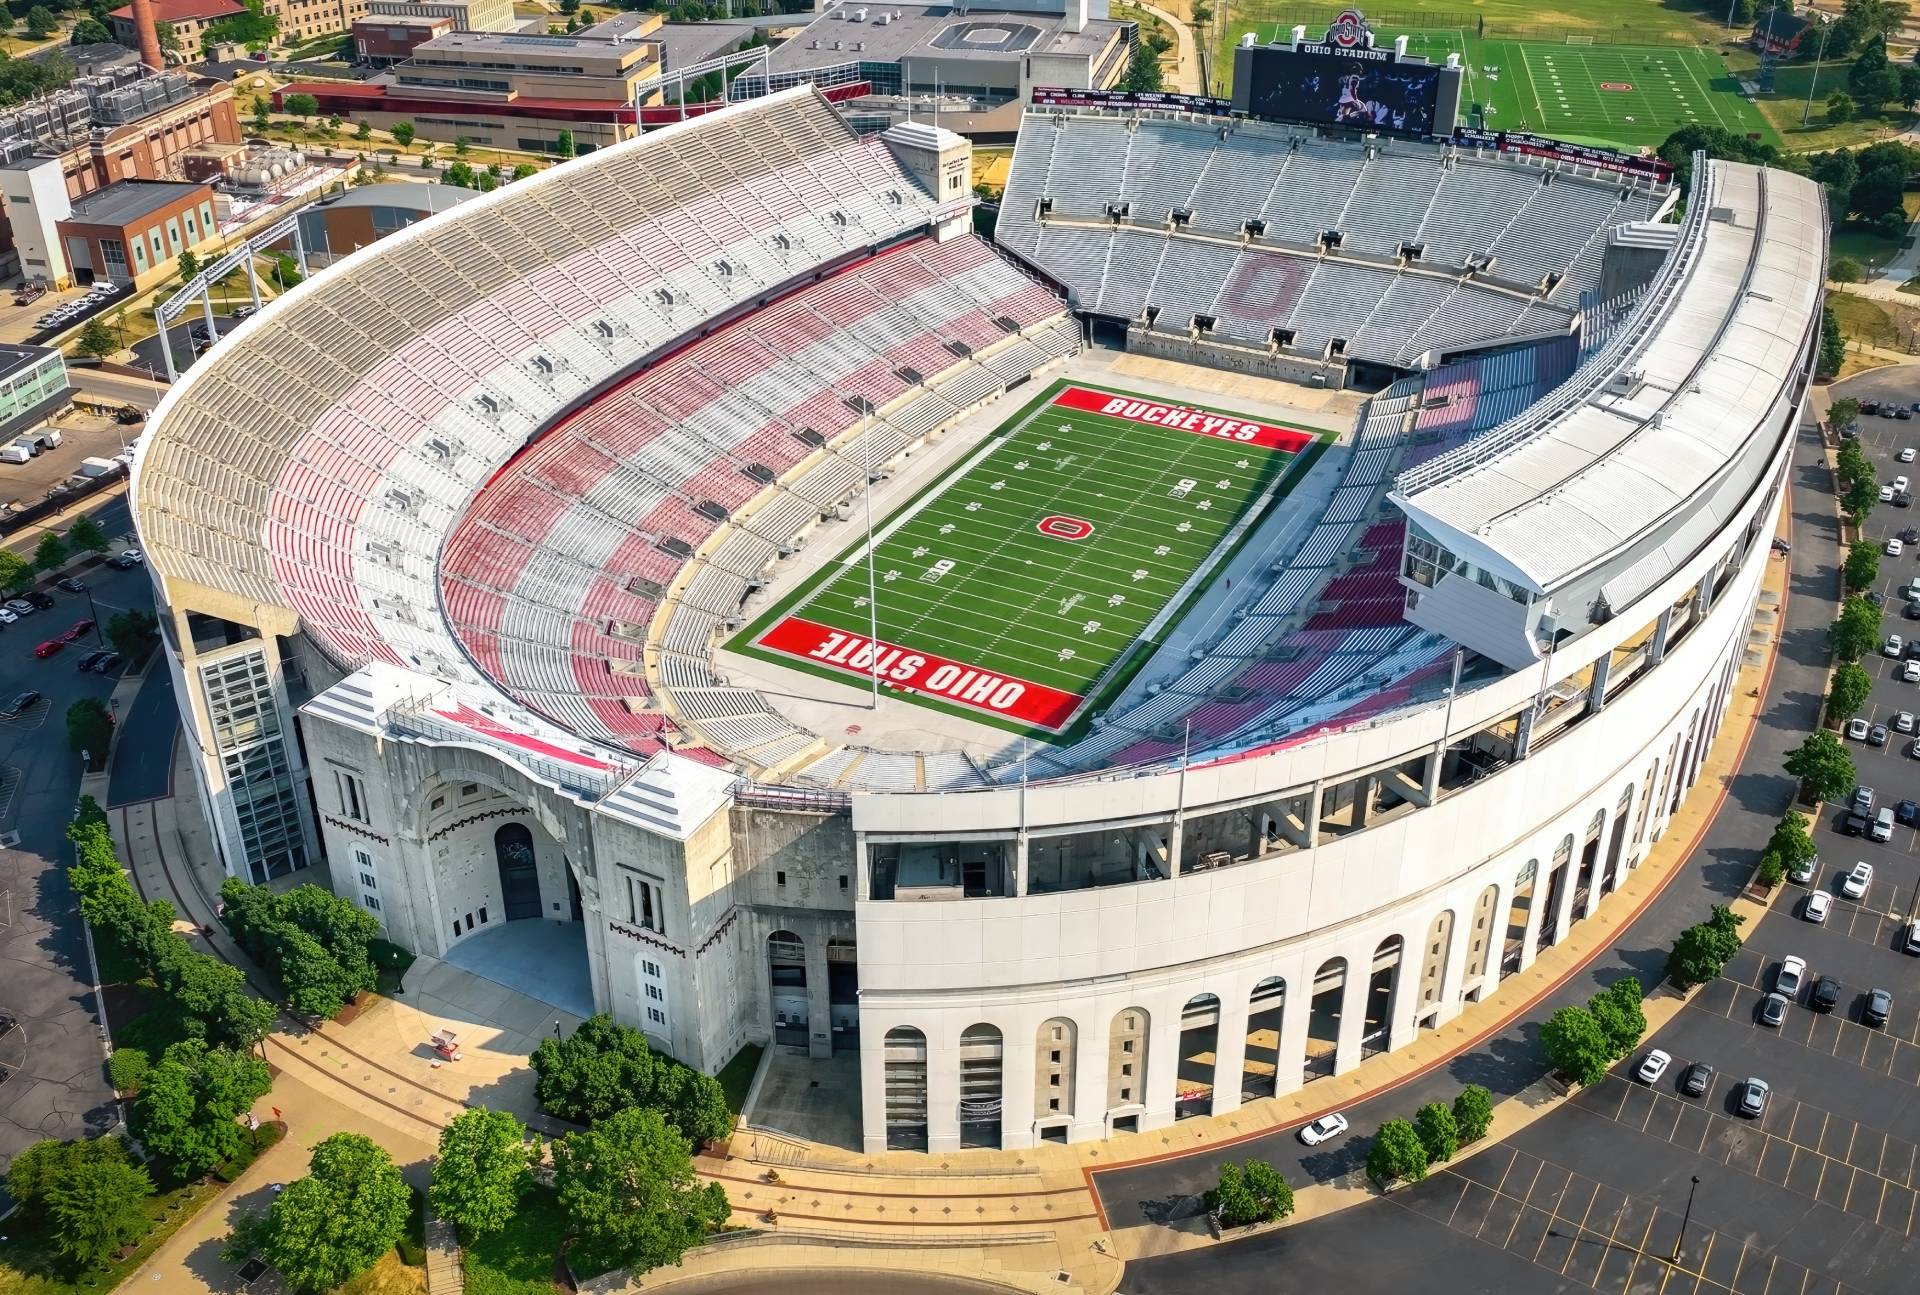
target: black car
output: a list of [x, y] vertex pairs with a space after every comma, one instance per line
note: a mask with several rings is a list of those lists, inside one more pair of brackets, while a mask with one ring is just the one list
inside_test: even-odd
[[1912, 496], [1910, 492], [1904, 491], [1896, 491], [1891, 501], [1894, 507], [1907, 508], [1912, 506]]
[[1890, 1014], [1892, 1003], [1891, 993], [1883, 988], [1874, 988], [1870, 992], [1862, 1008], [1862, 1022], [1871, 1027], [1880, 1028], [1886, 1025]]
[[115, 422], [121, 425], [132, 425], [144, 421], [146, 414], [135, 406], [124, 406], [115, 413]]
[[1831, 1012], [1837, 1005], [1842, 989], [1841, 983], [1832, 976], [1823, 976], [1816, 982], [1808, 1001], [1813, 1010], [1821, 1012]]
[[1847, 813], [1841, 825], [1841, 830], [1844, 835], [1851, 836], [1863, 836], [1870, 826], [1870, 821], [1866, 816], [1856, 813]]
[[1870, 399], [1861, 403], [1860, 408], [1860, 412], [1864, 414], [1878, 414], [1881, 402], [1874, 399]]
[[22, 596], [37, 608], [41, 610], [51, 609], [57, 605], [55, 598], [41, 590], [33, 590], [26, 593]]
[[1910, 420], [1913, 416], [1911, 410], [1904, 406], [1896, 408], [1896, 420]]
[[1920, 804], [1910, 799], [1900, 801], [1896, 807], [1896, 818], [1901, 824], [1910, 826], [1920, 824]]
[[[124, 570], [131, 569], [141, 564], [139, 559], [127, 553], [123, 553], [107, 560], [107, 564], [117, 569]], [[1916, 602], [1910, 605], [1915, 610], [1916, 618], [1920, 618], [1920, 602]]]
[[98, 654], [99, 658], [92, 668], [94, 672], [104, 675], [108, 674], [120, 664], [122, 658], [119, 653], [112, 651], [106, 651]]
[[29, 689], [17, 694], [0, 713], [10, 717], [16, 717], [40, 699], [42, 695], [38, 690]]
[[1866, 600], [1875, 607], [1884, 608], [1886, 599], [1885, 596], [1878, 591], [1869, 591], [1865, 596]]
[[55, 582], [56, 587], [71, 593], [84, 593], [87, 589], [86, 584], [77, 577], [65, 577]]
[[1697, 1097], [1705, 1095], [1711, 1085], [1715, 1069], [1709, 1064], [1702, 1062], [1695, 1062], [1686, 1069], [1680, 1080], [1680, 1089], [1685, 1095]]

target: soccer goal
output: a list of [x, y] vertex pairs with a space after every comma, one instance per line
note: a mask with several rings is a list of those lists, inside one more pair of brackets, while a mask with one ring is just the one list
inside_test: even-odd
[[1593, 46], [1594, 38], [1590, 35], [1576, 35], [1570, 34], [1565, 37], [1565, 43], [1570, 46]]

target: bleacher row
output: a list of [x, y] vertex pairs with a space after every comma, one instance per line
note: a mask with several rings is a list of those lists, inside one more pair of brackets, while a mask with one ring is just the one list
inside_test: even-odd
[[1511, 419], [1543, 399], [1572, 374], [1584, 347], [1573, 337], [1563, 337], [1462, 360], [1427, 372], [1411, 444], [1399, 465], [1402, 470], [1430, 460]]
[[[1113, 765], [1147, 764], [1214, 748], [1294, 735], [1312, 726], [1360, 721], [1377, 695], [1385, 695], [1446, 653], [1449, 643], [1402, 621], [1403, 594], [1396, 580], [1405, 520], [1376, 520], [1396, 463], [1407, 440], [1423, 380], [1417, 376], [1397, 382], [1367, 402], [1340, 483], [1316, 525], [1227, 634], [1160, 691], [1118, 713], [1110, 712], [1092, 734], [1073, 744], [1032, 756], [1030, 776], [1053, 776]], [[1003, 764], [992, 771], [1002, 781], [1023, 776], [1017, 765]]]
[[[1276, 327], [1293, 330], [1292, 349], [1317, 356], [1337, 337], [1349, 356], [1405, 366], [1431, 348], [1459, 349], [1566, 328], [1582, 292], [1598, 285], [1608, 228], [1657, 215], [1668, 192], [1414, 142], [1365, 143], [1331, 140], [1261, 123], [1053, 113], [1029, 113], [1017, 143], [995, 235], [1000, 242], [1069, 286], [1078, 309], [1132, 320], [1157, 307], [1159, 327], [1184, 328], [1194, 315], [1210, 315], [1221, 338], [1266, 347]], [[1350, 256], [1396, 257], [1404, 243], [1423, 245], [1422, 274]], [[1518, 296], [1458, 278], [1459, 267], [1490, 256], [1493, 266], [1477, 277], [1506, 283]], [[1263, 239], [1284, 247], [1238, 245], [1247, 221], [1264, 221]], [[1321, 255], [1317, 240], [1338, 229], [1343, 257]], [[1562, 276], [1549, 302], [1535, 295], [1548, 274]], [[1165, 228], [1174, 208], [1192, 213], [1183, 230]], [[1131, 224], [1108, 225], [1110, 209], [1121, 203]]]
[[[925, 434], [1077, 346], [1061, 303], [971, 235], [945, 243], [914, 239], [753, 311], [623, 383], [545, 434], [481, 490], [447, 541], [440, 587], [449, 620], [468, 651], [514, 696], [572, 730], [643, 751], [658, 747], [665, 724], [641, 673], [646, 628], [683, 574], [684, 590], [668, 610], [661, 666], [679, 714], [696, 735], [760, 765], [773, 766], [814, 744], [816, 737], [773, 713], [756, 692], [717, 686], [706, 660], [713, 635], [796, 535], [860, 490], [869, 455], [877, 470]], [[734, 528], [709, 555], [691, 557], [726, 521]], [[784, 482], [790, 471], [834, 442], [814, 466]], [[842, 444], [868, 407], [878, 412]]]

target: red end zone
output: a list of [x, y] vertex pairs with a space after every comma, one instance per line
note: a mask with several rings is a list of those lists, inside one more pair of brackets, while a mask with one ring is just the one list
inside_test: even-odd
[[1067, 387], [1054, 398], [1053, 405], [1135, 421], [1230, 441], [1295, 453], [1316, 439], [1314, 434], [1294, 429], [1240, 419], [1183, 406], [1165, 404], [1076, 387]]
[[879, 640], [877, 660], [867, 637], [838, 630], [791, 615], [768, 629], [758, 640], [759, 645], [798, 659], [827, 666], [859, 679], [869, 679], [877, 669], [883, 687], [907, 691], [1051, 730], [1062, 728], [1082, 701], [1079, 696]]

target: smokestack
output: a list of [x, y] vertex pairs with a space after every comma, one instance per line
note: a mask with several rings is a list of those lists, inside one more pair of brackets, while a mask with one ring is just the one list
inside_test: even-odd
[[165, 70], [166, 64], [158, 38], [152, 0], [132, 0], [132, 19], [136, 30], [141, 61], [156, 72]]

